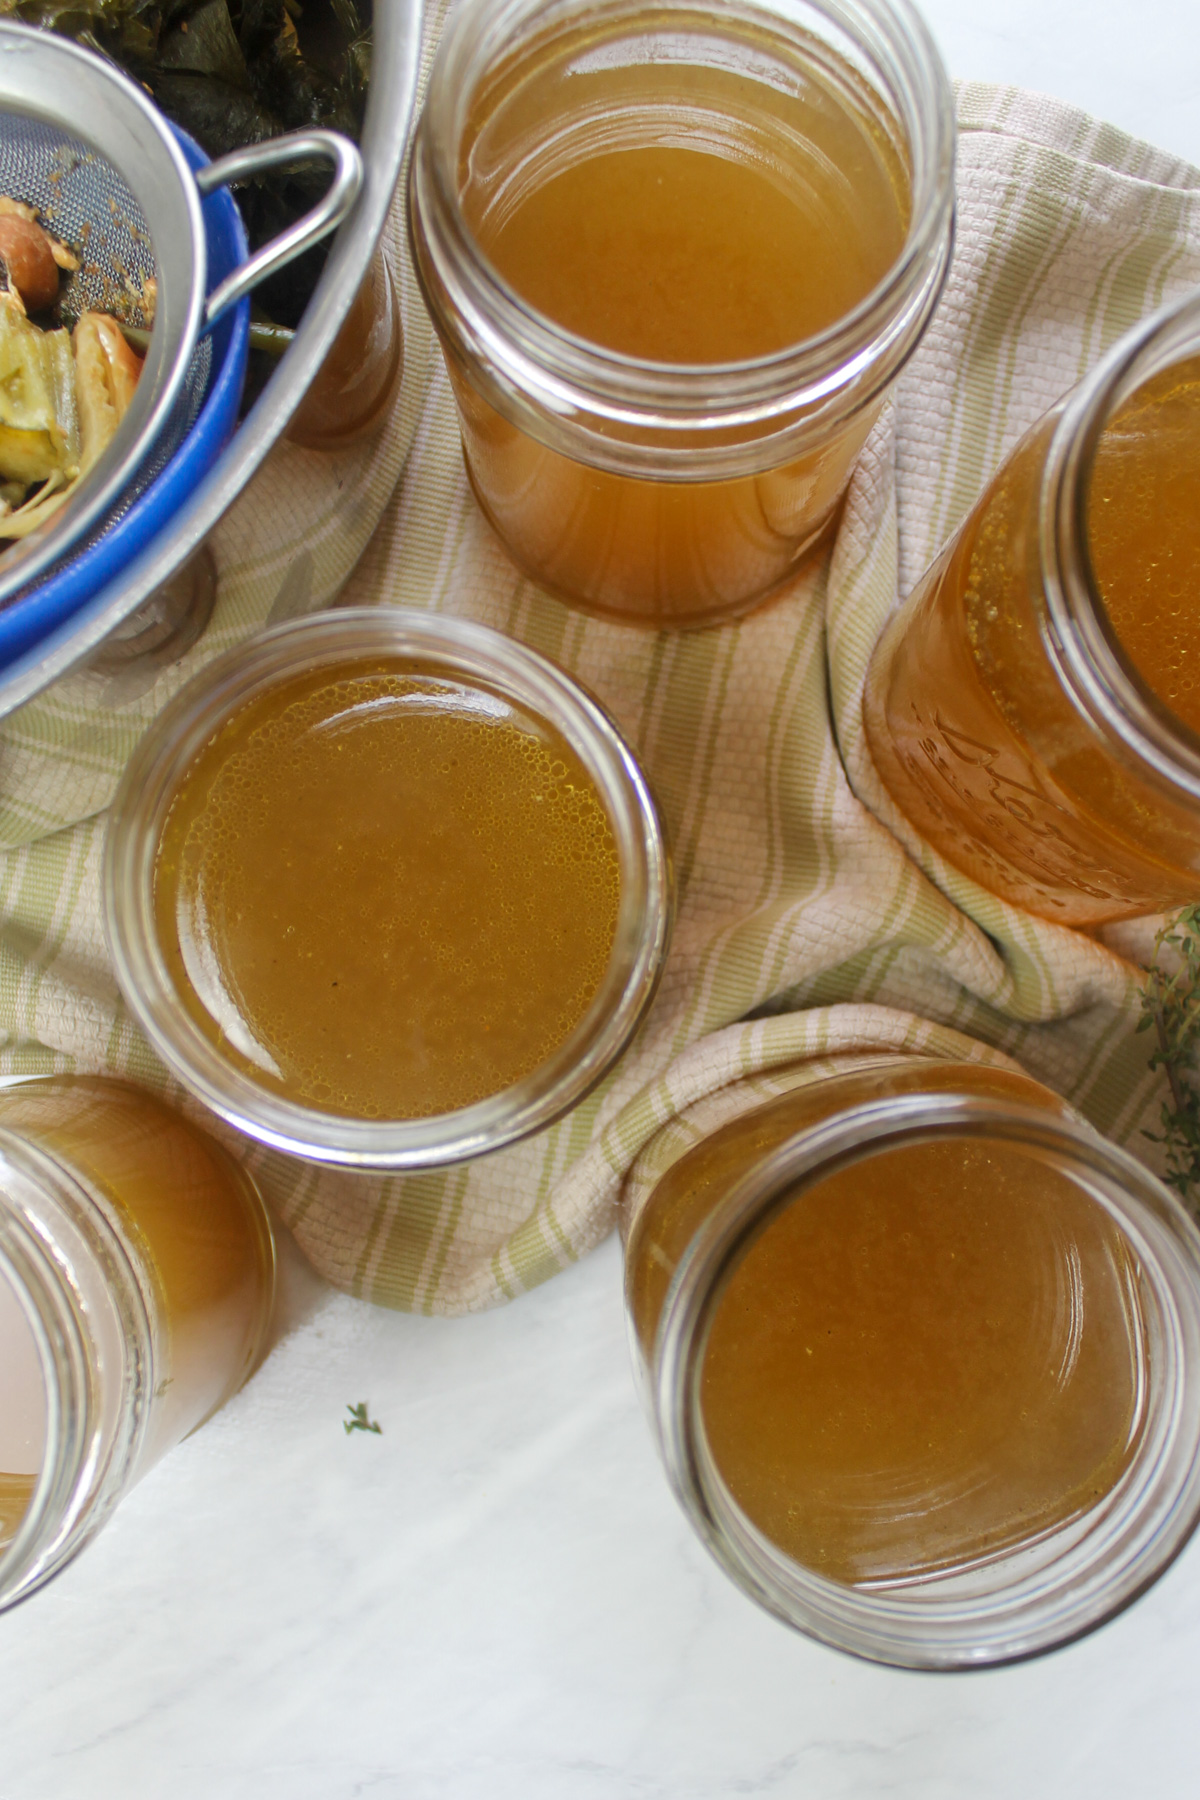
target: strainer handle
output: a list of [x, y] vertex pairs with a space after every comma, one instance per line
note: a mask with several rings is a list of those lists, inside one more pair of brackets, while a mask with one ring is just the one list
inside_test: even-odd
[[237, 150], [197, 170], [194, 177], [198, 189], [203, 196], [231, 182], [272, 170], [316, 161], [332, 163], [335, 175], [327, 192], [313, 208], [224, 279], [207, 299], [201, 335], [211, 329], [225, 312], [261, 282], [339, 226], [352, 209], [362, 187], [364, 172], [360, 151], [348, 138], [332, 130], [315, 129], [291, 134]]

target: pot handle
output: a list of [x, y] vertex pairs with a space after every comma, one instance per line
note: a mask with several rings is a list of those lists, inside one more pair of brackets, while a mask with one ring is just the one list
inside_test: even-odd
[[316, 129], [290, 134], [237, 150], [197, 170], [193, 178], [202, 196], [228, 183], [271, 170], [319, 161], [331, 163], [335, 172], [328, 191], [313, 208], [228, 275], [207, 298], [201, 334], [207, 333], [227, 310], [261, 282], [340, 225], [352, 209], [362, 188], [364, 169], [360, 151], [346, 136], [332, 130]]

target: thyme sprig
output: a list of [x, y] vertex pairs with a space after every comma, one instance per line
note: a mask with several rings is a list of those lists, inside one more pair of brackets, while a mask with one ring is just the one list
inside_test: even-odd
[[343, 1420], [343, 1428], [347, 1435], [357, 1430], [383, 1435], [381, 1425], [368, 1417], [368, 1404], [364, 1402], [353, 1406], [347, 1404], [347, 1411], [350, 1415], [349, 1420]]
[[[1160, 1111], [1161, 1132], [1146, 1131], [1145, 1136], [1166, 1148], [1165, 1181], [1178, 1191], [1194, 1212], [1200, 1215], [1200, 1077], [1196, 1055], [1200, 1042], [1200, 904], [1185, 908], [1157, 934], [1153, 961], [1142, 993], [1143, 1015], [1137, 1029], [1155, 1031], [1158, 1043], [1148, 1066], [1165, 1071], [1170, 1092]], [[1165, 968], [1163, 951], [1174, 953], [1166, 959], [1177, 967]]]

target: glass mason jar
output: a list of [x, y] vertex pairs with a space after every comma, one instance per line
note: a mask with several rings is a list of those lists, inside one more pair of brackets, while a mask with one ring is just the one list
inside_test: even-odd
[[[647, 1011], [665, 956], [672, 921], [669, 856], [651, 793], [631, 751], [604, 710], [553, 662], [482, 625], [451, 617], [385, 608], [346, 609], [285, 623], [214, 661], [167, 706], [142, 738], [112, 805], [104, 869], [106, 931], [118, 981], [130, 1008], [162, 1059], [194, 1095], [254, 1139], [316, 1161], [375, 1168], [416, 1169], [464, 1161], [549, 1126], [586, 1095], [613, 1065]], [[488, 873], [518, 823], [531, 860], [589, 782], [610, 914], [611, 942], [588, 946], [590, 988], [563, 946], [590, 918], [561, 918], [543, 938], [519, 869], [499, 891]], [[547, 970], [563, 971], [579, 1004], [569, 1023], [550, 1022], [540, 1060], [526, 1060], [517, 1079], [446, 1106], [435, 1097], [401, 1110], [394, 1097], [400, 1079], [424, 1080], [435, 1034], [450, 1043], [443, 1060], [489, 1053]], [[220, 817], [238, 831], [249, 805], [272, 817], [249, 848], [250, 862], [272, 858], [281, 888], [255, 888], [255, 898], [230, 900], [230, 881], [258, 880], [208, 864], [187, 890], [192, 841], [174, 821], [192, 808], [211, 848], [218, 829], [204, 809], [244, 777], [233, 756], [263, 749], [278, 794], [291, 781], [289, 750], [276, 762], [273, 735], [304, 718], [310, 695], [333, 695], [330, 717], [305, 727], [292, 748], [307, 760], [282, 811], [269, 792], [240, 789]], [[457, 739], [418, 767], [395, 736], [412, 720], [465, 719], [471, 742]], [[588, 843], [555, 839], [545, 880], [573, 894], [572, 865], [587, 865]], [[514, 773], [512, 735], [501, 745], [492, 726], [514, 735], [522, 755], [560, 758], [545, 769], [547, 792]], [[356, 1080], [357, 1058], [371, 1058], [372, 1094], [346, 1101], [328, 1056]], [[313, 767], [309, 754], [317, 740], [332, 744], [345, 765]], [[356, 760], [356, 744], [393, 760], [377, 771]], [[287, 970], [260, 1005], [267, 963]], [[332, 898], [302, 884], [329, 871]], [[545, 1004], [561, 1014], [560, 987], [551, 981]], [[339, 875], [364, 844], [367, 862]], [[406, 1010], [418, 982], [424, 1012]]]
[[[543, 588], [586, 610], [656, 626], [695, 626], [745, 612], [783, 584], [832, 527], [850, 472], [891, 383], [921, 337], [944, 283], [952, 247], [954, 122], [950, 88], [929, 34], [906, 0], [738, 0], [716, 7], [675, 0], [467, 0], [448, 20], [413, 145], [409, 221], [415, 267], [440, 339], [458, 407], [467, 471], [479, 503], [518, 566]], [[613, 289], [625, 319], [611, 348], [521, 296], [521, 282], [499, 272], [494, 240], [518, 206], [615, 152], [676, 155], [707, 152], [655, 179], [684, 181], [679, 208], [645, 224], [645, 241], [658, 246], [678, 218], [686, 231], [740, 229], [752, 273], [798, 232], [827, 231], [830, 266], [819, 283], [825, 308], [855, 263], [857, 233], [866, 259], [894, 236], [894, 251], [813, 324], [781, 325], [782, 339], [721, 361], [722, 348], [621, 349], [662, 313], [664, 291], [685, 288], [716, 325], [744, 287], [744, 267], [731, 265], [724, 287], [702, 299], [686, 269], [712, 267], [712, 255], [682, 242], [680, 268], [646, 268], [626, 202], [618, 194], [610, 237], [583, 251], [566, 307], [591, 290], [598, 260], [632, 259]], [[796, 293], [818, 259], [808, 238], [794, 272], [772, 280], [772, 295]], [[784, 205], [790, 193], [806, 223], [769, 223], [758, 207]], [[558, 228], [531, 231], [530, 255], [546, 240], [562, 245]], [[761, 183], [741, 201], [720, 183]], [[596, 213], [587, 199], [567, 208], [568, 221]], [[717, 338], [740, 342], [743, 325], [725, 323]], [[688, 188], [697, 168], [720, 189]]]
[[403, 338], [399, 306], [393, 275], [382, 249], [377, 250], [336, 339], [287, 427], [287, 439], [303, 448], [321, 451], [339, 450], [367, 437], [381, 425], [399, 387], [403, 372]]
[[271, 1225], [255, 1185], [220, 1146], [151, 1095], [122, 1081], [98, 1077], [57, 1077], [20, 1083], [0, 1090], [0, 1610], [47, 1583], [93, 1536], [126, 1491], [170, 1448], [207, 1419], [241, 1387], [259, 1360], [271, 1314], [275, 1265]]
[[1171, 1192], [1129, 1156], [1102, 1139], [1038, 1082], [1000, 1068], [883, 1054], [832, 1059], [796, 1071], [797, 1087], [763, 1103], [761, 1084], [742, 1083], [703, 1102], [635, 1168], [626, 1192], [626, 1297], [636, 1366], [670, 1481], [697, 1533], [741, 1589], [782, 1620], [826, 1643], [876, 1661], [927, 1670], [979, 1667], [1038, 1654], [1090, 1630], [1145, 1590], [1187, 1542], [1200, 1509], [1200, 1236]]
[[[914, 827], [947, 861], [993, 893], [1057, 922], [1080, 927], [1174, 908], [1200, 895], [1200, 738], [1152, 690], [1118, 638], [1096, 572], [1091, 495], [1099, 458], [1120, 453], [1122, 433], [1137, 458], [1164, 452], [1177, 432], [1193, 472], [1200, 443], [1200, 411], [1193, 407], [1171, 421], [1145, 384], [1188, 377], [1188, 363], [1200, 353], [1200, 304], [1193, 297], [1139, 324], [1013, 451], [967, 519], [883, 633], [869, 669], [863, 711], [872, 758], [888, 792]], [[1142, 530], [1116, 491], [1105, 499], [1104, 532]], [[1143, 544], [1135, 580], [1166, 583], [1175, 573]], [[1163, 536], [1165, 493], [1155, 470], [1146, 468], [1158, 531]], [[1127, 590], [1131, 574], [1105, 557], [1105, 568]], [[1137, 468], [1122, 480], [1133, 505]], [[1181, 535], [1191, 526], [1166, 520]]]

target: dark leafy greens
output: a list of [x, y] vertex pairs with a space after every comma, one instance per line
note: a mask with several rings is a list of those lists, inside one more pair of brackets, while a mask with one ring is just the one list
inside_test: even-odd
[[[165, 114], [193, 136], [211, 157], [294, 130], [317, 126], [332, 127], [358, 140], [364, 116], [371, 55], [370, 0], [243, 0], [0, 0], [0, 14], [64, 34], [115, 61], [144, 85]], [[309, 208], [324, 190], [328, 176], [317, 170], [268, 176], [242, 186], [237, 194], [253, 247], [258, 247]], [[318, 246], [258, 290], [259, 304], [275, 322], [295, 327], [324, 265], [325, 247]]]

